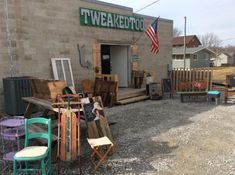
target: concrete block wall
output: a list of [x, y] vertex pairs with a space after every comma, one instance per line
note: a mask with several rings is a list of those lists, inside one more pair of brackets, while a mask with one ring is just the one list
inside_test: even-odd
[[[133, 15], [132, 8], [123, 7], [95, 1], [91, 0], [39, 0], [32, 1], [28, 0], [8, 0], [9, 14], [9, 25], [11, 33], [13, 57], [14, 68], [15, 72], [14, 76], [33, 76], [43, 78], [53, 78], [51, 63], [51, 58], [70, 58], [72, 66], [75, 83], [79, 88], [80, 80], [87, 78], [93, 79], [93, 69], [87, 69], [80, 66], [77, 48], [77, 44], [81, 45], [85, 44], [85, 59], [91, 63], [93, 62], [92, 53], [92, 46], [95, 41], [117, 43], [131, 44], [134, 39], [141, 37], [137, 42], [140, 49], [141, 65], [141, 69], [156, 71], [157, 79], [166, 76], [166, 65], [171, 63], [171, 43], [173, 26], [173, 22], [170, 20], [161, 19], [159, 23], [160, 51], [158, 55], [154, 56], [150, 51], [151, 44], [149, 38], [142, 32], [135, 32], [120, 30], [92, 27], [80, 26], [79, 8], [82, 7], [106, 11], [126, 15]], [[0, 62], [0, 77], [6, 77], [11, 76], [9, 59], [7, 53], [6, 27], [5, 16], [5, 6], [4, 1], [0, 1]], [[0, 81], [0, 110], [4, 109], [2, 81]], [[145, 17], [145, 27], [152, 22], [155, 18]]]

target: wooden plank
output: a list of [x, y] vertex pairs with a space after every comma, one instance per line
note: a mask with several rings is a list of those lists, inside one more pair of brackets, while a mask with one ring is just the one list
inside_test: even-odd
[[[58, 108], [56, 108], [51, 105], [56, 104], [58, 103], [52, 103], [51, 101], [43, 99], [32, 97], [24, 97], [21, 99], [29, 103], [29, 105], [32, 105], [30, 106], [34, 105], [44, 107], [42, 108], [47, 109], [51, 111], [58, 112]], [[61, 108], [61, 113], [65, 111], [66, 110], [65, 108]], [[77, 109], [72, 109], [73, 112], [77, 112], [79, 110]], [[28, 116], [30, 112], [29, 113], [27, 109], [25, 115]], [[80, 102], [71, 102], [71, 104], [77, 104]], [[80, 110], [81, 111], [82, 111], [81, 107]], [[31, 106], [30, 108], [32, 108]]]
[[176, 73], [176, 91], [180, 90], [179, 89], [179, 70], [177, 68]]
[[25, 110], [24, 116], [25, 118], [29, 118], [32, 114], [33, 109], [34, 105], [35, 104], [29, 103], [28, 104], [26, 108], [26, 112]]
[[92, 47], [93, 62], [94, 74], [96, 78], [96, 74], [100, 74], [102, 70], [100, 69], [102, 69], [101, 62], [101, 44], [97, 42], [95, 42]]
[[75, 160], [77, 155], [77, 121], [76, 114], [73, 112], [71, 112], [71, 153], [70, 151], [71, 156], [71, 160]]
[[143, 95], [139, 96], [130, 98], [117, 101], [117, 104], [122, 105], [131, 103], [140, 101], [149, 99], [149, 96], [145, 95]]
[[67, 117], [66, 112], [64, 112], [61, 117], [61, 125], [60, 129], [61, 127], [61, 133], [60, 131], [61, 136], [60, 147], [60, 159], [62, 160], [66, 160], [66, 125]]

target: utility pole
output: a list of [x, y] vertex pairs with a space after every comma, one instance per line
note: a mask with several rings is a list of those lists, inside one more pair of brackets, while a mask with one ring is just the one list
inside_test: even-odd
[[184, 64], [184, 71], [186, 68], [186, 15], [184, 18], [184, 58], [183, 56]]

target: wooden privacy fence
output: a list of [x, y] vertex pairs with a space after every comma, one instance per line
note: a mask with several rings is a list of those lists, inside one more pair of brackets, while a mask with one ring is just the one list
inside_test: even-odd
[[[173, 69], [172, 72], [172, 88], [174, 92], [182, 91], [182, 86], [186, 86], [189, 84], [197, 82], [204, 82], [205, 86], [206, 86], [205, 88], [206, 90], [210, 90], [212, 86], [212, 69], [208, 68], [198, 68], [196, 69]], [[194, 91], [194, 89], [183, 87], [185, 91]]]

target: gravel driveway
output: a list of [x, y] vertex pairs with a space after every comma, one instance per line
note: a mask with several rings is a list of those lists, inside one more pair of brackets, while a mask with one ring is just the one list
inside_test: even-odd
[[[178, 98], [156, 101], [146, 101], [122, 106], [118, 106], [111, 108], [105, 108], [105, 113], [110, 122], [118, 122], [110, 127], [117, 147], [115, 152], [109, 159], [112, 166], [111, 170], [104, 167], [99, 169], [96, 174], [122, 174], [159, 175], [181, 175], [185, 174], [206, 175], [229, 175], [235, 174], [235, 105], [222, 105], [217, 106], [211, 103], [207, 103], [203, 101], [199, 102], [181, 103]], [[92, 168], [87, 152], [88, 145], [83, 142], [83, 148], [84, 155], [82, 159], [82, 166], [83, 174], [91, 174]], [[71, 163], [62, 163], [61, 173], [67, 175], [78, 174], [78, 161]]]

